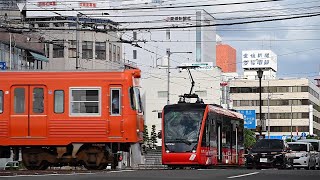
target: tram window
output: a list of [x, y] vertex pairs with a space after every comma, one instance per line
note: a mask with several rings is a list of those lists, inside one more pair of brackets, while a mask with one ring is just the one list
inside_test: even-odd
[[15, 88], [14, 93], [14, 112], [17, 113], [24, 113], [25, 111], [25, 89], [23, 88]]
[[33, 112], [36, 113], [43, 113], [44, 111], [44, 92], [43, 88], [34, 88], [33, 91]]
[[3, 95], [3, 91], [0, 91], [0, 114], [3, 113], [3, 103], [4, 105], [3, 101], [4, 101]]
[[232, 129], [231, 124], [231, 120], [229, 118], [225, 117], [223, 119], [222, 139], [222, 146], [226, 148], [230, 148], [231, 144], [231, 133]]
[[70, 103], [71, 115], [87, 116], [88, 115], [100, 115], [101, 104], [100, 101], [100, 89], [85, 89], [73, 88], [75, 89], [71, 89], [70, 98]]
[[111, 89], [111, 115], [120, 115], [121, 113], [121, 108], [120, 110], [121, 104], [121, 98], [120, 93], [121, 95], [120, 91], [121, 93], [120, 89]]
[[64, 111], [64, 91], [62, 90], [58, 90], [54, 91], [54, 112], [57, 113], [63, 113]]

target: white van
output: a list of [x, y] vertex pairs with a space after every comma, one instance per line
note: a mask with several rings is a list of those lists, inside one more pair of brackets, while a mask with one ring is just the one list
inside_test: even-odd
[[317, 169], [320, 169], [320, 140], [314, 139], [305, 139], [303, 140], [298, 140], [298, 142], [307, 142], [311, 143], [314, 148], [316, 152], [315, 153], [317, 165]]
[[307, 142], [288, 142], [291, 152], [290, 151], [290, 156], [293, 157], [293, 167], [299, 168], [312, 169], [316, 169], [316, 161], [315, 152], [313, 147], [311, 143]]

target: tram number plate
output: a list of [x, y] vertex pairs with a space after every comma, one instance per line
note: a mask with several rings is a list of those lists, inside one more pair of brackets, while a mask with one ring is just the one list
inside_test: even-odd
[[260, 162], [266, 163], [267, 162], [267, 158], [260, 158]]

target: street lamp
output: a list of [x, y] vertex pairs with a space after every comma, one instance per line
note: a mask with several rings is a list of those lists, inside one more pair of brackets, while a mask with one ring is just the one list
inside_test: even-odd
[[260, 67], [258, 71], [257, 72], [257, 73], [259, 80], [259, 100], [260, 104], [259, 102], [260, 113], [259, 111], [260, 117], [260, 121], [259, 134], [262, 135], [262, 118], [263, 120], [262, 115], [262, 97], [261, 99], [262, 94], [261, 96], [262, 90], [261, 83], [261, 79], [263, 75], [263, 72], [261, 68]]
[[171, 104], [170, 103], [170, 92], [169, 94], [170, 90], [170, 58], [171, 54], [186, 53], [190, 54], [193, 52], [171, 52], [170, 49], [167, 49], [167, 53], [166, 51], [168, 57], [168, 61], [167, 72], [167, 105]]

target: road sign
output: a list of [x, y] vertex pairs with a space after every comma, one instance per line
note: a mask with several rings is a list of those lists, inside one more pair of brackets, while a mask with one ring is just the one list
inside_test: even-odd
[[2, 70], [6, 70], [6, 62], [0, 62], [0, 69]]
[[256, 115], [255, 110], [238, 110], [239, 113], [243, 114], [244, 118], [244, 128], [251, 129], [255, 129], [256, 127], [257, 122], [256, 121]]

